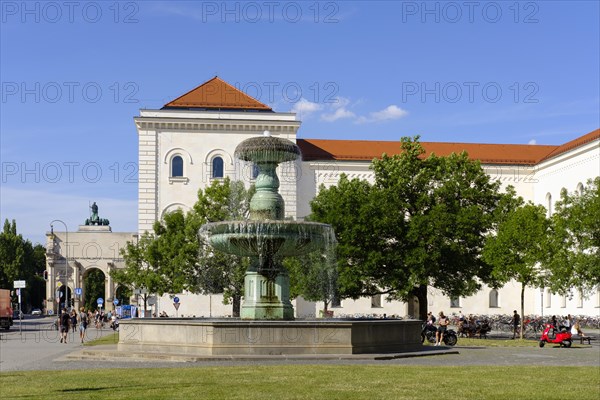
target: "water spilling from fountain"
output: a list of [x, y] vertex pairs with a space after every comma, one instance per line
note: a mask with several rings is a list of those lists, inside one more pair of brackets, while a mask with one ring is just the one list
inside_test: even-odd
[[235, 156], [240, 160], [254, 163], [259, 168], [255, 183], [256, 191], [250, 202], [250, 220], [217, 222], [204, 225], [199, 231], [214, 248], [225, 253], [251, 257], [252, 263], [245, 275], [244, 296], [241, 312], [241, 319], [278, 320], [290, 320], [294, 318], [293, 308], [289, 297], [289, 278], [282, 264], [283, 257], [298, 256], [329, 246], [335, 239], [333, 231], [329, 225], [311, 222], [301, 222], [284, 220], [285, 206], [282, 196], [278, 193], [279, 181], [276, 170], [280, 163], [294, 161], [300, 156], [300, 151], [296, 144], [288, 140], [271, 136], [267, 131], [263, 136], [254, 137], [241, 142], [235, 150]]

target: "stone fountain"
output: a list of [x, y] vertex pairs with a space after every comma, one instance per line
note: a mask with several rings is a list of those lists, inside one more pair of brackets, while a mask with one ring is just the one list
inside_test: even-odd
[[334, 239], [332, 228], [326, 224], [284, 220], [284, 200], [278, 192], [279, 182], [276, 172], [278, 164], [295, 160], [301, 154], [294, 142], [271, 136], [266, 131], [263, 136], [246, 139], [236, 149], [235, 154], [238, 159], [255, 163], [259, 171], [256, 181], [256, 192], [250, 202], [250, 218], [244, 221], [229, 221], [206, 224], [199, 231], [214, 248], [227, 253], [250, 257], [252, 262], [245, 276], [244, 298], [240, 319], [164, 318], [123, 320], [120, 325], [118, 351], [133, 352], [137, 351], [204, 356], [309, 355], [375, 353], [390, 353], [421, 349], [421, 320], [351, 319], [320, 319], [302, 320], [294, 319], [294, 312], [289, 296], [289, 278], [281, 262], [284, 257], [296, 256], [320, 249], [332, 243]]
[[244, 299], [241, 309], [241, 318], [252, 320], [294, 320], [294, 312], [289, 297], [289, 278], [281, 262], [284, 257], [297, 256], [328, 246], [334, 241], [333, 231], [329, 225], [319, 223], [288, 221], [284, 220], [284, 202], [282, 196], [278, 193], [279, 181], [276, 171], [279, 163], [293, 161], [301, 155], [298, 146], [289, 140], [273, 137], [266, 131], [263, 136], [250, 138], [238, 145], [235, 151], [236, 158], [253, 163], [259, 168], [255, 183], [256, 191], [250, 202], [250, 218], [246, 221], [228, 221], [205, 224], [200, 230], [200, 234], [206, 236], [213, 247], [223, 252], [252, 258], [252, 263], [245, 276]]

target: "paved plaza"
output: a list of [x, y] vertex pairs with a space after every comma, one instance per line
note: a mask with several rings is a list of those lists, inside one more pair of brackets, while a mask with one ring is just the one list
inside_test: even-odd
[[[116, 344], [89, 347], [81, 345], [77, 332], [69, 334], [69, 342], [65, 344], [59, 342], [58, 332], [52, 328], [53, 319], [49, 318], [23, 319], [21, 332], [18, 321], [10, 331], [0, 333], [0, 371], [49, 370], [121, 368], [176, 368], [200, 366], [221, 366], [246, 365], [259, 363], [263, 365], [298, 364], [353, 364], [450, 366], [487, 365], [506, 366], [510, 365], [555, 366], [600, 366], [600, 345], [596, 339], [591, 345], [580, 345], [578, 341], [569, 349], [548, 345], [544, 348], [534, 347], [485, 347], [486, 339], [481, 340], [482, 346], [461, 347], [460, 340], [455, 348], [440, 349], [425, 345], [423, 352], [388, 355], [356, 355], [340, 357], [324, 356], [287, 357], [279, 356], [237, 358], [217, 357], [175, 357], [157, 354], [150, 355], [130, 354], [125, 357], [116, 351]], [[89, 341], [113, 333], [109, 328], [98, 330], [91, 326], [86, 334]], [[490, 338], [489, 340], [508, 340], [499, 338]], [[597, 339], [598, 331], [591, 332]]]

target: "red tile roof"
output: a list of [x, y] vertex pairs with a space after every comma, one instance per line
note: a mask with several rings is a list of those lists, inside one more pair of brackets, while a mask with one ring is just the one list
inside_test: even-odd
[[208, 109], [231, 110], [249, 110], [272, 111], [272, 109], [216, 76], [211, 79], [181, 96], [164, 105], [162, 109], [176, 108], [180, 109], [183, 108], [188, 109], [193, 108]]
[[[600, 138], [600, 129], [560, 146], [552, 145], [495, 144], [457, 143], [433, 142], [422, 142], [427, 156], [432, 153], [443, 156], [464, 151], [468, 153], [470, 159], [476, 159], [485, 164], [501, 164], [534, 165], [544, 160], [596, 139]], [[399, 141], [332, 140], [314, 139], [298, 139], [297, 143], [302, 152], [302, 156], [305, 161], [322, 160], [369, 161], [380, 156], [384, 153], [391, 155], [399, 154], [401, 149]]]
[[600, 139], [600, 129], [591, 132], [587, 134], [566, 143], [558, 147], [544, 158], [544, 160], [552, 158], [570, 150], [583, 145], [592, 141]]

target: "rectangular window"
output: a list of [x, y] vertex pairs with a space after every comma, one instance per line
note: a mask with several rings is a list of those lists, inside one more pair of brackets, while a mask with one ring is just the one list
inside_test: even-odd
[[450, 307], [453, 308], [460, 308], [460, 298], [458, 297], [451, 297], [450, 300]]
[[331, 307], [334, 308], [338, 308], [342, 307], [340, 299], [336, 296], [334, 296], [331, 301]]
[[381, 294], [379, 294], [371, 296], [371, 308], [381, 308]]

